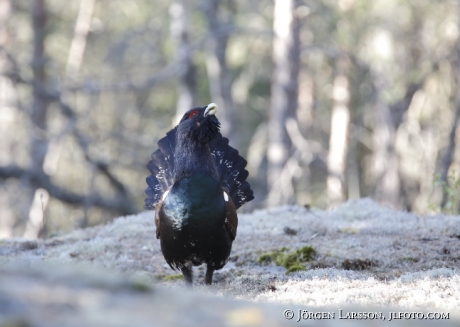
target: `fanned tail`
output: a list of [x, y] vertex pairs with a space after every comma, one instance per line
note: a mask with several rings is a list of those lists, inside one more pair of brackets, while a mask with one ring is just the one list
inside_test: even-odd
[[174, 164], [175, 135], [176, 129], [169, 131], [166, 136], [157, 142], [159, 149], [152, 153], [151, 158], [147, 166], [151, 174], [146, 180], [148, 186], [145, 192], [147, 196], [145, 200], [144, 208], [149, 210], [154, 209], [160, 200], [163, 193], [173, 184]]
[[[246, 180], [249, 174], [245, 168], [247, 163], [245, 159], [239, 155], [238, 151], [229, 145], [229, 140], [220, 134], [209, 143], [211, 154], [214, 156], [222, 187], [226, 188], [237, 210], [245, 203], [254, 199], [253, 192], [249, 184]], [[158, 145], [159, 149], [152, 153], [151, 161], [148, 163], [147, 167], [152, 174], [146, 179], [148, 186], [146, 190], [145, 209], [155, 209], [156, 205], [161, 199], [162, 194], [173, 184], [174, 166], [174, 156], [176, 128], [168, 132], [166, 136], [158, 141]]]
[[222, 186], [228, 189], [230, 197], [231, 197], [237, 209], [245, 203], [254, 199], [253, 193], [248, 182], [246, 180], [249, 174], [247, 170], [245, 169], [247, 162], [244, 158], [239, 155], [238, 151], [229, 145], [229, 140], [220, 134], [210, 142], [210, 150], [215, 159]]

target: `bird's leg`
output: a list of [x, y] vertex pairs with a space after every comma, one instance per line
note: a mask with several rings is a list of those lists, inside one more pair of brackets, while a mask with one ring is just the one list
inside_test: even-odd
[[213, 283], [212, 282], [214, 270], [210, 265], [207, 265], [207, 268], [205, 278], [205, 284], [209, 285]]
[[181, 268], [182, 273], [187, 286], [192, 286], [192, 267], [190, 266], [185, 266]]

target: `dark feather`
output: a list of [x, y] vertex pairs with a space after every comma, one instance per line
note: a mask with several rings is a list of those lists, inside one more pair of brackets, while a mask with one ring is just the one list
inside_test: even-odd
[[165, 259], [172, 269], [180, 269], [187, 283], [192, 284], [192, 265], [207, 264], [205, 279], [206, 284], [212, 283], [213, 272], [223, 267], [228, 260], [233, 242], [237, 234], [238, 220], [236, 209], [253, 198], [253, 193], [246, 180], [248, 173], [245, 168], [247, 163], [219, 132], [220, 124], [215, 115], [217, 107], [214, 103], [204, 107], [194, 108], [185, 113], [179, 125], [158, 142], [159, 149], [153, 153], [148, 166], [151, 174], [147, 179], [148, 187], [146, 191], [147, 197], [145, 201], [147, 209], [156, 209], [155, 215], [156, 235], [160, 240], [161, 249]]
[[[239, 155], [238, 151], [229, 145], [229, 140], [221, 135], [218, 131], [218, 124], [211, 123], [211, 132], [216, 134], [209, 144], [210, 149], [215, 161], [221, 185], [228, 190], [236, 209], [240, 208], [244, 204], [254, 199], [253, 193], [247, 180], [248, 172], [245, 168], [247, 163], [245, 159]], [[152, 159], [147, 166], [152, 174], [149, 178], [158, 180], [156, 183], [152, 181], [146, 183], [150, 186], [146, 190], [147, 197], [145, 201], [144, 209], [154, 209], [161, 198], [162, 193], [173, 184], [174, 168], [174, 161], [173, 157], [176, 140], [175, 141], [177, 128], [174, 128], [168, 132], [166, 136], [158, 141], [158, 146], [160, 150], [155, 151], [152, 155]], [[200, 135], [200, 137], [209, 137], [209, 135]], [[156, 187], [159, 183], [160, 188]]]
[[145, 202], [144, 208], [148, 210], [152, 210], [155, 209], [155, 203], [159, 202], [161, 198], [161, 192], [160, 194], [161, 187], [158, 182], [158, 180], [151, 175], [146, 179], [148, 185], [147, 189], [145, 191], [147, 195], [147, 199], [146, 197]]
[[175, 143], [176, 127], [166, 134], [166, 136], [157, 142], [159, 149], [152, 153], [151, 158], [147, 166], [152, 175], [148, 176], [146, 181], [148, 186], [145, 192], [147, 195], [145, 202], [144, 208], [148, 210], [154, 209], [160, 200], [162, 195], [173, 183], [174, 167], [174, 155]]
[[210, 150], [215, 159], [218, 172], [220, 177], [221, 185], [227, 189], [237, 209], [247, 202], [251, 201], [254, 197], [249, 185], [246, 181], [249, 173], [245, 169], [247, 161], [239, 155], [238, 151], [229, 145], [229, 140], [220, 134], [210, 142]]
[[166, 134], [166, 137], [163, 138], [158, 141], [158, 146], [165, 159], [167, 163], [167, 167], [171, 177], [172, 179], [174, 168], [174, 154], [175, 144], [176, 140], [175, 139], [176, 129], [173, 129]]

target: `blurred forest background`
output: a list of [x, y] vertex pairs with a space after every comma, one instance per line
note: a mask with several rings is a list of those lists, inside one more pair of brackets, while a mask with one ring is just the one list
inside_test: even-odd
[[106, 222], [120, 215], [132, 214], [143, 210], [146, 166], [159, 138], [177, 123], [177, 118], [191, 107], [217, 103], [223, 133], [246, 159], [256, 199], [242, 208], [246, 211], [283, 204], [311, 205], [326, 209], [351, 198], [370, 197], [395, 208], [423, 213], [438, 211], [458, 212], [460, 196], [458, 177], [460, 156], [457, 128], [460, 115], [460, 3], [453, 0], [310, 0], [72, 0], [0, 0], [0, 238], [15, 236], [44, 237], [72, 229]]

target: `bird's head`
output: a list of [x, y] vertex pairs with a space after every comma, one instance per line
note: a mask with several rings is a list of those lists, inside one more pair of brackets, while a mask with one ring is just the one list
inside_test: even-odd
[[206, 106], [194, 108], [186, 112], [177, 126], [177, 133], [182, 137], [202, 143], [207, 143], [219, 134], [220, 124], [215, 115], [217, 111], [218, 107], [214, 102]]

